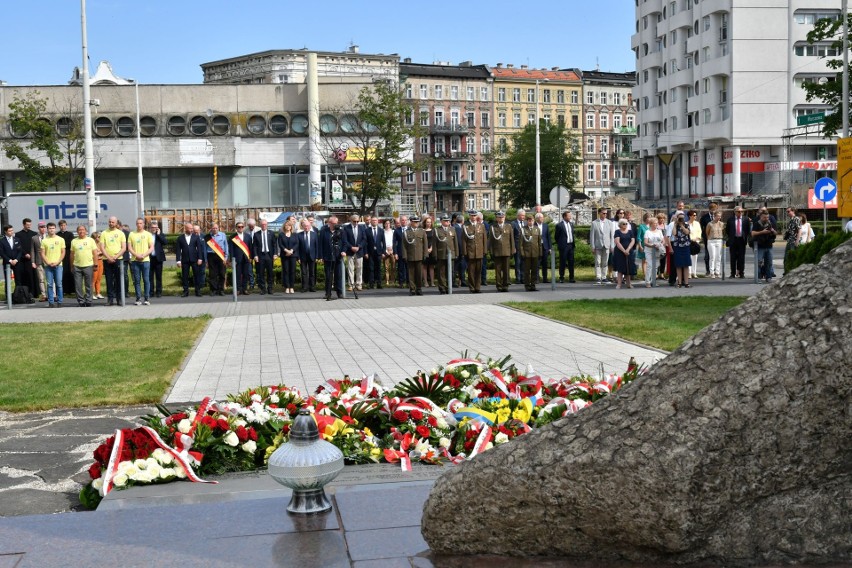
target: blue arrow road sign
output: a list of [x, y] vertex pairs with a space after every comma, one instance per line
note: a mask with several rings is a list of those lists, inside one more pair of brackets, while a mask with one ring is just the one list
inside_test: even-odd
[[814, 194], [817, 199], [826, 203], [831, 201], [837, 196], [837, 185], [835, 181], [830, 178], [825, 177], [816, 181], [814, 188]]

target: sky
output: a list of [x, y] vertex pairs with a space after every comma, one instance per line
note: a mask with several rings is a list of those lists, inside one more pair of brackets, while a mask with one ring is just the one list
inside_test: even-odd
[[[504, 0], [470, 0], [419, 2], [400, 0], [298, 1], [284, 0], [86, 0], [89, 57], [92, 74], [100, 60], [109, 60], [116, 75], [151, 84], [202, 83], [201, 63], [272, 49], [313, 49], [319, 51], [344, 51], [354, 42], [363, 54], [394, 53], [419, 64], [440, 61], [522, 65], [622, 72], [634, 70], [635, 60], [630, 47], [630, 35], [635, 32], [634, 3], [629, 0], [532, 0], [524, 3]], [[0, 36], [0, 80], [10, 85], [66, 85], [75, 66], [82, 66], [81, 3], [76, 0], [7, 1], [3, 7], [5, 25]]]

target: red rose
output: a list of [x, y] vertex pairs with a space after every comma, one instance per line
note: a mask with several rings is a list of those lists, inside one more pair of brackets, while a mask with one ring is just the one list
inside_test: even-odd
[[218, 421], [210, 416], [204, 416], [201, 420], [202, 423], [211, 429], [215, 429], [217, 427]]
[[393, 413], [393, 419], [399, 422], [404, 422], [408, 420], [408, 416], [404, 411], [398, 410]]
[[430, 415], [427, 420], [429, 426], [433, 427], [437, 427], [438, 423], [437, 419], [434, 416]]
[[256, 430], [252, 427], [253, 428], [249, 428], [248, 432], [249, 438], [250, 439], [254, 441], [257, 441], [258, 437]]
[[224, 431], [226, 431], [230, 429], [230, 428], [229, 424], [227, 420], [223, 418], [219, 418], [216, 422], [218, 428]]
[[431, 432], [429, 428], [427, 426], [421, 425], [416, 427], [416, 430], [417, 434], [423, 438], [428, 438]]
[[295, 404], [291, 403], [286, 406], [286, 408], [289, 414], [295, 414], [299, 411]]
[[271, 408], [278, 408], [278, 405], [276, 404], [268, 404], [268, 407]]
[[91, 478], [93, 479], [97, 479], [101, 477], [101, 466], [99, 463], [95, 463], [90, 466], [88, 471]]
[[249, 436], [247, 429], [243, 426], [238, 426], [235, 432], [240, 442], [243, 443], [247, 441]]
[[281, 431], [284, 436], [286, 436], [288, 435], [290, 430], [290, 426], [289, 424], [285, 424], [284, 426], [283, 424]]
[[422, 420], [423, 416], [423, 412], [417, 409], [413, 409], [410, 414], [411, 414], [411, 418], [416, 421]]

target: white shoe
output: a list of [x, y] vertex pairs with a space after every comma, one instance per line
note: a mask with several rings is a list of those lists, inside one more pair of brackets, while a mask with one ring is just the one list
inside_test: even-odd
[[149, 299], [148, 301], [147, 299], [143, 301], [143, 305], [148, 306], [150, 305]]
[[135, 303], [136, 307], [137, 306], [143, 305], [142, 304], [141, 300], [136, 300]]

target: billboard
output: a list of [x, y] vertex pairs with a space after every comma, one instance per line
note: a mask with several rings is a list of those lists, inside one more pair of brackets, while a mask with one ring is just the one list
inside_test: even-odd
[[[31, 218], [35, 227], [39, 221], [53, 221], [66, 220], [72, 231], [80, 224], [86, 224], [88, 219], [87, 194], [81, 191], [69, 192], [25, 192], [9, 193], [7, 200], [9, 223], [16, 226], [25, 218]], [[124, 223], [133, 226], [135, 220], [138, 216], [138, 195], [136, 191], [96, 191], [96, 199], [98, 206], [96, 226], [99, 231], [107, 228], [109, 217], [115, 215]]]
[[839, 140], [837, 144], [838, 162], [838, 197], [837, 201], [838, 205], [838, 217], [852, 217], [852, 138], [844, 138]]

